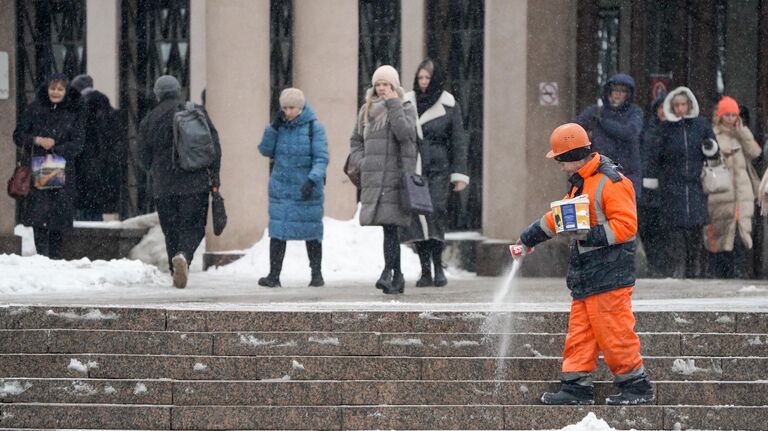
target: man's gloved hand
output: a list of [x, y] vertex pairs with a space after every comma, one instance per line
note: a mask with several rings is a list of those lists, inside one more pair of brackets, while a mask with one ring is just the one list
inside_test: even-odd
[[277, 112], [274, 118], [271, 123], [271, 127], [276, 130], [278, 130], [280, 126], [282, 126], [285, 122], [284, 116], [282, 112]]
[[309, 179], [301, 186], [300, 190], [302, 197], [303, 200], [308, 200], [311, 196], [316, 186], [315, 183], [311, 180]]
[[581, 230], [579, 231], [565, 231], [559, 234], [569, 239], [569, 240], [573, 239], [574, 240], [584, 240], [586, 239], [589, 232], [588, 230]]
[[510, 252], [513, 258], [513, 259], [517, 260], [521, 259], [525, 256], [533, 252], [534, 249], [523, 244], [518, 240], [516, 244], [510, 246]]

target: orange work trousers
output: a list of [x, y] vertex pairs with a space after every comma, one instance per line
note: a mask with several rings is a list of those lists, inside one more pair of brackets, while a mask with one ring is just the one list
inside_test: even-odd
[[643, 365], [639, 338], [634, 331], [635, 320], [631, 306], [633, 286], [613, 290], [572, 301], [567, 334], [563, 355], [562, 373], [592, 373], [596, 369], [598, 357], [602, 351], [606, 363], [614, 376], [619, 377], [641, 369]]

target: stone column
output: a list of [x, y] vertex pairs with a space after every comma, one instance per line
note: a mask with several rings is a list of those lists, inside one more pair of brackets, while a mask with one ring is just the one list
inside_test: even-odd
[[247, 249], [261, 238], [267, 223], [267, 206], [268, 160], [260, 155], [257, 149], [264, 127], [269, 122], [270, 80], [270, 0], [225, 0], [206, 2], [207, 109], [219, 133], [223, 153], [221, 175], [222, 184], [221, 191], [225, 198], [229, 220], [225, 232], [219, 237], [212, 235], [210, 224], [206, 239], [208, 252]]
[[401, 2], [401, 68], [400, 72], [402, 85], [405, 90], [410, 92], [413, 79], [416, 73], [416, 69], [425, 56], [425, 4], [424, 0], [407, 0]]
[[[16, 123], [16, 74], [15, 70], [16, 54], [15, 44], [16, 38], [15, 4], [14, 0], [0, 0], [0, 52], [8, 55], [0, 57], [0, 61], [7, 64], [0, 64], [0, 71], [7, 70], [8, 76], [9, 92], [0, 94], [0, 177], [4, 182], [12, 175], [15, 165], [15, 146], [12, 140], [12, 136]], [[21, 253], [21, 238], [14, 235], [15, 217], [15, 201], [9, 197], [4, 190], [0, 194], [0, 253]]]
[[113, 107], [119, 106], [119, 27], [119, 0], [86, 0], [86, 23], [87, 73], [94, 79], [94, 88], [105, 94]]
[[330, 158], [327, 175], [325, 210], [327, 216], [340, 219], [350, 219], [354, 214], [356, 203], [356, 190], [343, 173], [343, 165], [349, 152], [349, 140], [355, 123], [358, 110], [357, 101], [358, 37], [358, 0], [326, 0], [321, 2], [315, 1], [294, 1], [294, 32], [293, 83], [304, 92], [308, 102], [326, 128]]
[[189, 56], [190, 68], [190, 100], [201, 105], [202, 103], [201, 95], [206, 86], [206, 10], [207, 0], [190, 0], [190, 52]]

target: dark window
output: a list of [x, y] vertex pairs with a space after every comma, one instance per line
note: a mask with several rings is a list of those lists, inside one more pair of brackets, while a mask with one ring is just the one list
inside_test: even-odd
[[189, 55], [190, 51], [189, 36], [189, 0], [121, 0], [120, 80], [120, 108], [127, 131], [132, 157], [127, 161], [126, 184], [127, 189], [121, 198], [121, 216], [126, 217], [150, 212], [152, 208], [151, 195], [145, 172], [137, 166], [136, 135], [140, 121], [156, 103], [152, 87], [157, 78], [163, 75], [173, 75], [178, 79], [182, 87], [182, 95], [186, 98], [188, 94], [189, 78]]
[[270, 9], [270, 32], [271, 54], [270, 62], [271, 76], [271, 108], [273, 113], [279, 111], [279, 95], [283, 88], [292, 87], [292, 58], [293, 40], [292, 36], [293, 24], [293, 0], [271, 0]]
[[64, 72], [70, 79], [86, 71], [85, 22], [85, 0], [50, 0], [46, 1], [16, 0], [17, 66], [17, 111], [22, 112], [26, 105], [34, 100], [36, 88], [43, 83], [52, 72]]
[[[451, 219], [449, 227], [453, 230], [481, 228], [482, 204], [482, 152], [483, 92], [484, 13], [484, 3], [480, 1], [466, 0], [432, 0], [427, 3], [427, 49], [429, 57], [434, 59], [445, 70], [447, 79], [446, 90], [454, 95], [461, 107], [465, 126], [469, 137], [468, 167], [470, 179], [468, 191], [460, 194], [452, 193], [448, 208]], [[404, 81], [410, 83], [416, 71], [405, 71]]]
[[601, 7], [598, 12], [597, 29], [595, 36], [596, 40], [597, 56], [597, 62], [596, 66], [597, 76], [597, 88], [602, 89], [608, 79], [619, 71], [620, 13], [619, 9], [611, 7], [607, 8]]
[[[359, 44], [358, 67], [358, 106], [362, 105], [366, 90], [371, 87], [371, 78], [375, 69], [384, 64], [388, 64], [400, 70], [401, 46], [400, 0], [359, 0]], [[401, 83], [405, 82], [401, 71]]]

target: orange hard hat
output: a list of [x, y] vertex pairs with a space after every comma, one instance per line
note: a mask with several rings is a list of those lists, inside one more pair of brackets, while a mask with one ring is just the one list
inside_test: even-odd
[[550, 137], [551, 150], [546, 155], [547, 158], [553, 158], [578, 148], [590, 147], [590, 142], [587, 133], [579, 124], [573, 123], [567, 123], [556, 128], [552, 133]]

